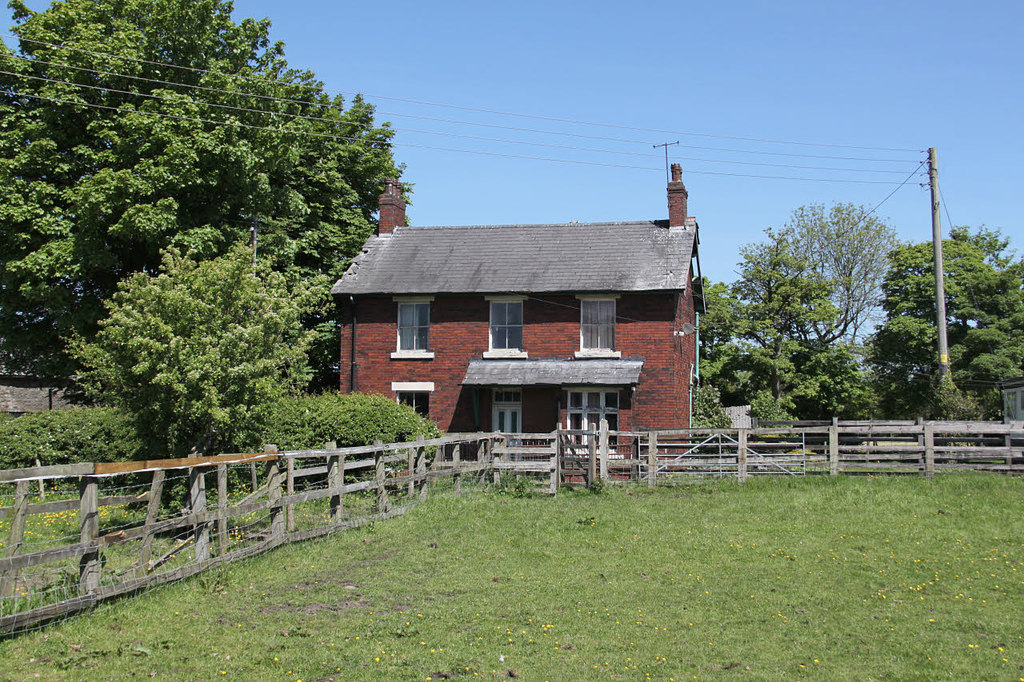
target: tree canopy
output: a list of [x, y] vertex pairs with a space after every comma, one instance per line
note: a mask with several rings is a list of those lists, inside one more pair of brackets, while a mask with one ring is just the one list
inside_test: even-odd
[[[1024, 260], [1009, 249], [1009, 240], [997, 231], [956, 227], [943, 243], [949, 356], [953, 383], [978, 403], [978, 412], [989, 418], [998, 418], [1001, 404], [995, 382], [1024, 373]], [[938, 370], [932, 243], [924, 242], [900, 246], [891, 255], [892, 266], [883, 286], [885, 318], [871, 342], [871, 365], [876, 376], [885, 412], [894, 416], [938, 416], [934, 380]]]
[[863, 415], [873, 403], [862, 368], [858, 338], [880, 308], [880, 288], [887, 266], [886, 254], [895, 242], [893, 229], [861, 207], [838, 203], [829, 208], [817, 204], [797, 209], [782, 230], [766, 229], [764, 241], [742, 247], [739, 279], [731, 284], [713, 284], [705, 287], [708, 312], [702, 322], [703, 380], [715, 383], [727, 404], [752, 403], [761, 417], [793, 414], [805, 418]]
[[374, 123], [373, 108], [357, 97], [348, 102], [328, 94], [313, 73], [288, 68], [282, 43], [270, 43], [268, 20], [231, 20], [232, 4], [224, 0], [59, 0], [43, 12], [33, 12], [20, 0], [11, 0], [17, 49], [0, 44], [0, 176], [0, 362], [11, 368], [62, 379], [78, 369], [66, 346], [72, 336], [92, 337], [118, 282], [135, 273], [156, 273], [162, 250], [172, 246], [202, 260], [224, 254], [258, 222], [260, 255], [293, 286], [317, 292], [322, 305], [304, 317], [305, 326], [316, 331], [311, 358], [323, 385], [336, 380], [336, 329], [327, 291], [373, 229], [373, 214], [385, 177], [398, 175], [390, 148], [391, 128]]
[[281, 274], [264, 270], [254, 273], [248, 248], [240, 244], [223, 257], [197, 262], [173, 251], [166, 253], [158, 274], [137, 273], [124, 280], [106, 307], [109, 313], [92, 341], [80, 341], [74, 350], [83, 367], [81, 382], [91, 395], [128, 413], [151, 452], [178, 456], [193, 449], [208, 453], [256, 446], [271, 414], [282, 396], [307, 380], [305, 348], [309, 335], [300, 325], [303, 295], [288, 289]]

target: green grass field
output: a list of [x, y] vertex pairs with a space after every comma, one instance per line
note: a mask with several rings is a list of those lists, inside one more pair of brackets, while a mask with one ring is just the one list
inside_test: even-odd
[[517, 679], [532, 680], [683, 680], [743, 677], [750, 679], [1024, 679], [1024, 480], [957, 473], [935, 479], [862, 477], [780, 479], [660, 488], [612, 487], [599, 494], [563, 490], [556, 499], [485, 494], [434, 498], [408, 515], [318, 542], [289, 546], [262, 558], [102, 607], [90, 615], [0, 642], [0, 677], [14, 679], [176, 679], [366, 680]]

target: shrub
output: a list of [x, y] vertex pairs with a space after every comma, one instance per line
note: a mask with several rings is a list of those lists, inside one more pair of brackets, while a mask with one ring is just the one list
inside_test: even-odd
[[34, 467], [37, 457], [42, 465], [59, 465], [83, 462], [95, 462], [122, 461], [145, 458], [145, 453], [128, 417], [116, 408], [90, 407], [32, 413], [10, 420], [0, 420], [0, 469]]
[[426, 438], [438, 437], [441, 432], [434, 423], [422, 417], [410, 408], [382, 395], [364, 394], [331, 394], [285, 398], [278, 405], [264, 441], [278, 445], [282, 449], [320, 448], [326, 441], [336, 441], [339, 447], [368, 445], [377, 440], [387, 443], [413, 440], [421, 435]]

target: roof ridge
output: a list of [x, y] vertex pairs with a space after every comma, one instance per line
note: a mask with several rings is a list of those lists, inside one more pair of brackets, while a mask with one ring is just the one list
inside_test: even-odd
[[653, 219], [639, 219], [641, 220], [586, 222], [573, 221], [562, 223], [501, 224], [481, 225], [438, 225], [416, 226], [412, 225], [399, 228], [395, 231], [429, 230], [444, 229], [472, 229], [495, 228], [534, 228], [567, 227], [619, 226], [634, 225], [657, 225], [666, 221]]

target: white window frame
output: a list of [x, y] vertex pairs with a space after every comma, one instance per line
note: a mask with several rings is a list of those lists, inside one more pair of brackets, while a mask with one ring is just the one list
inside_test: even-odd
[[[617, 296], [599, 295], [581, 295], [577, 296], [580, 303], [580, 318], [579, 349], [574, 355], [578, 358], [620, 358], [622, 353], [615, 349], [617, 331]], [[611, 331], [612, 342], [609, 348], [598, 347], [590, 348], [586, 347], [585, 342], [584, 309], [589, 302], [610, 302], [612, 306]], [[606, 323], [600, 326], [607, 326]]]
[[[391, 354], [391, 359], [434, 359], [434, 353], [430, 350], [431, 332], [430, 310], [433, 297], [418, 296], [414, 297], [398, 297], [392, 298], [396, 304], [396, 351]], [[403, 349], [401, 335], [402, 331], [401, 318], [402, 307], [408, 305], [427, 305], [427, 348]]]
[[[392, 382], [391, 386], [394, 393], [395, 391], [395, 399], [397, 403], [402, 404], [402, 399], [403, 395], [418, 394], [425, 394], [427, 401], [427, 414], [416, 411], [424, 416], [429, 417], [430, 403], [430, 394], [435, 390], [435, 386], [434, 382]], [[416, 409], [415, 404], [412, 404], [413, 409]]]
[[[609, 430], [619, 430], [619, 417], [622, 395], [620, 389], [598, 388], [592, 386], [585, 387], [566, 387], [566, 428], [572, 430], [573, 415], [580, 415], [580, 425], [583, 430], [597, 431], [600, 427], [600, 419], [606, 419], [610, 414], [615, 414], [615, 427]], [[588, 406], [588, 396], [592, 394], [599, 395], [599, 406]], [[581, 395], [581, 403], [578, 407], [572, 405], [574, 393]], [[596, 413], [599, 415], [597, 423], [590, 424], [588, 415]], [[614, 405], [609, 405], [608, 394], [615, 395]], [[584, 443], [588, 442], [586, 437], [582, 437], [578, 442]]]
[[488, 328], [488, 350], [483, 353], [483, 358], [527, 358], [528, 354], [521, 346], [517, 348], [495, 348], [493, 343], [494, 319], [493, 315], [494, 311], [493, 307], [495, 303], [501, 304], [506, 303], [520, 303], [520, 338], [522, 343], [523, 319], [525, 296], [489, 296], [485, 298], [488, 302], [489, 323]]

